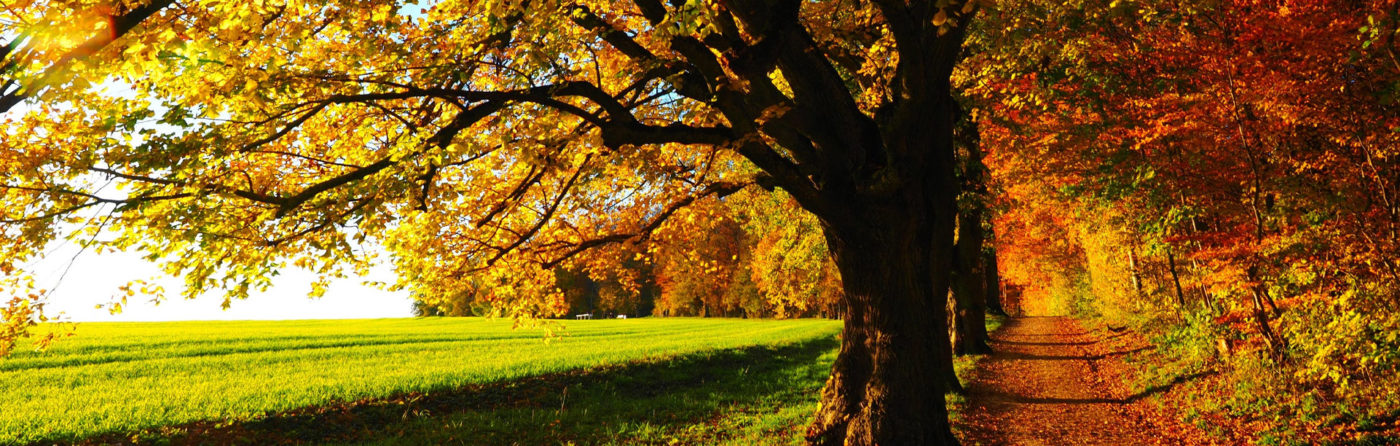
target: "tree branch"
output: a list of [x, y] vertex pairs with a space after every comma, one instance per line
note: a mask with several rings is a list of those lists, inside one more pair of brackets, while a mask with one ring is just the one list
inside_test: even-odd
[[505, 255], [514, 250], [530, 239], [550, 221], [564, 199], [576, 183], [584, 168], [592, 158], [592, 154], [588, 154], [575, 170], [571, 177], [567, 180], [556, 197], [534, 225], [525, 232], [519, 235], [515, 241], [498, 252], [485, 263], [489, 266], [493, 264]]
[[544, 268], [549, 269], [556, 267], [563, 262], [584, 251], [609, 244], [635, 239], [644, 240], [663, 224], [676, 212], [686, 207], [701, 198], [713, 195], [724, 197], [753, 184], [752, 182], [721, 182], [712, 184], [696, 194], [688, 196], [670, 204], [637, 231], [628, 233], [619, 233], [581, 242], [568, 249], [558, 257], [542, 263]]
[[[27, 84], [17, 80], [10, 80], [21, 85], [17, 90], [0, 95], [0, 113], [6, 112], [27, 98], [40, 91], [60, 76], [66, 73], [68, 68], [75, 62], [92, 56], [117, 39], [125, 35], [150, 16], [173, 3], [175, 0], [151, 0], [150, 3], [132, 8], [122, 13], [108, 16], [109, 32], [101, 32], [85, 41], [48, 66], [38, 78]], [[18, 64], [16, 59], [5, 58], [25, 51], [16, 52], [18, 39], [11, 42], [0, 56], [8, 76]]]

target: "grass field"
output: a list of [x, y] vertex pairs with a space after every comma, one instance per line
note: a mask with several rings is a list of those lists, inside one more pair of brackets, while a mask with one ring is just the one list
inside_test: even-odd
[[839, 322], [822, 320], [764, 321], [717, 319], [652, 319], [569, 321], [562, 336], [546, 340], [541, 329], [511, 330], [511, 322], [464, 318], [425, 319], [143, 323], [83, 323], [74, 336], [41, 353], [23, 351], [0, 361], [0, 444], [52, 442], [161, 442], [214, 438], [213, 442], [257, 444], [287, 442], [397, 444], [434, 443], [488, 444], [599, 443], [647, 444], [684, 443], [790, 443], [814, 410], [816, 395], [834, 357]]

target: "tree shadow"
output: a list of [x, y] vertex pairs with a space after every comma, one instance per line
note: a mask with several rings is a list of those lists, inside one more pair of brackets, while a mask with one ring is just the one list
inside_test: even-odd
[[1000, 340], [994, 339], [990, 342], [997, 343], [1019, 345], [1048, 346], [1083, 346], [1096, 344], [1099, 341], [1067, 342], [1030, 342], [1022, 341]]
[[1138, 348], [1093, 355], [1045, 355], [1015, 352], [1000, 352], [991, 360], [1082, 360], [1095, 361], [1136, 353], [1153, 349], [1151, 346], [1143, 346]]
[[762, 346], [700, 353], [515, 380], [420, 392], [271, 413], [257, 419], [203, 421], [136, 432], [114, 432], [84, 439], [47, 438], [34, 444], [128, 444], [366, 444], [590, 444], [625, 439], [699, 435], [707, 439], [722, 439], [734, 434], [721, 427], [731, 417], [767, 435], [798, 436], [813, 408], [801, 410], [791, 423], [770, 418], [791, 408], [814, 404], [840, 342], [833, 335], [779, 347]]
[[[197, 340], [185, 340], [170, 342], [154, 342], [144, 345], [115, 346], [110, 345], [82, 346], [71, 349], [62, 356], [50, 357], [35, 355], [0, 362], [0, 372], [37, 370], [97, 364], [129, 363], [147, 361], [164, 361], [173, 359], [211, 357], [272, 352], [288, 352], [357, 347], [480, 342], [531, 341], [519, 335], [423, 335], [386, 337], [381, 335], [349, 334], [332, 337], [320, 336], [272, 336], [262, 337], [247, 345], [230, 345], [227, 339]], [[629, 332], [616, 331], [592, 333], [573, 333], [568, 336], [575, 338], [615, 336]]]
[[1069, 337], [1090, 335], [1092, 332], [1076, 332], [1074, 333], [1051, 333], [1029, 334], [1025, 334], [1005, 335], [1008, 336], [1033, 338], [1054, 337]]
[[981, 396], [985, 401], [994, 403], [999, 402], [1003, 402], [1019, 404], [1068, 404], [1072, 405], [1091, 404], [1122, 404], [1126, 402], [1124, 399], [1101, 398], [1063, 398], [1041, 397], [1032, 397], [1002, 392], [991, 392]]
[[1006, 402], [1020, 404], [1067, 404], [1071, 405], [1090, 404], [1128, 404], [1133, 403], [1153, 395], [1165, 392], [1178, 385], [1197, 379], [1216, 374], [1215, 369], [1178, 376], [1164, 384], [1150, 387], [1132, 395], [1122, 398], [1071, 398], [1037, 397], [1020, 395], [1003, 392], [987, 392], [979, 397], [989, 402]]
[[1166, 383], [1149, 387], [1140, 392], [1125, 398], [1125, 402], [1134, 402], [1153, 395], [1165, 392], [1181, 384], [1198, 379], [1218, 374], [1218, 370], [1206, 370], [1189, 374], [1179, 375]]
[[[1002, 336], [1025, 337], [1037, 338], [1044, 337], [1079, 336], [1089, 334], [1089, 332], [1084, 331], [1073, 333], [1038, 333], [1034, 334], [1020, 333], [1012, 335], [1008, 334], [1017, 328], [1025, 324], [1030, 320], [1056, 318], [1047, 316], [1019, 316], [1005, 318], [1002, 325], [995, 333]], [[997, 336], [993, 336], [993, 341], [1004, 342], [996, 338]]]

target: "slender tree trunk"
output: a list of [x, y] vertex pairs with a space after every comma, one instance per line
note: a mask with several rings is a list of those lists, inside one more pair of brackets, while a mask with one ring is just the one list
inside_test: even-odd
[[1251, 283], [1250, 288], [1254, 317], [1256, 324], [1261, 336], [1265, 342], [1271, 357], [1276, 361], [1281, 362], [1286, 359], [1287, 341], [1282, 335], [1275, 331], [1271, 325], [1270, 320], [1278, 310], [1274, 306], [1271, 313], [1269, 309], [1272, 304], [1271, 299], [1265, 286], [1260, 280], [1260, 275], [1257, 266], [1251, 266], [1247, 271], [1247, 276]]
[[1166, 250], [1170, 274], [1174, 287], [1177, 299], [1178, 308], [1184, 311], [1186, 308], [1186, 300], [1177, 270], [1176, 264], [1173, 251], [1169, 245]]
[[1135, 247], [1129, 246], [1128, 251], [1129, 265], [1131, 276], [1131, 280], [1137, 297], [1140, 298], [1144, 296], [1141, 272], [1139, 266]]
[[[953, 286], [950, 282], [950, 289], [944, 300], [947, 333], [950, 346], [950, 354], [955, 356], [968, 354], [955, 351], [957, 346], [967, 342], [966, 334], [959, 331], [960, 325], [957, 300], [951, 290]], [[951, 366], [951, 362], [940, 374], [946, 385], [948, 392], [964, 394], [965, 390], [956, 374], [955, 368]]]
[[1264, 302], [1267, 291], [1263, 289], [1262, 285], [1256, 285], [1251, 288], [1254, 311], [1254, 318], [1261, 335], [1265, 342], [1271, 357], [1276, 361], [1283, 361], [1286, 357], [1287, 341], [1271, 327], [1269, 313], [1265, 308]]
[[1218, 314], [1219, 311], [1204, 284], [1202, 269], [1198, 261], [1192, 258], [1192, 268], [1193, 274], [1196, 278], [1197, 283], [1196, 287], [1202, 298], [1202, 301], [1209, 310], [1214, 314]]
[[1210, 294], [1203, 285], [1198, 285], [1197, 290], [1201, 297], [1203, 303], [1208, 310], [1213, 314], [1219, 314], [1219, 311], [1216, 307], [1215, 303]]
[[986, 302], [987, 312], [994, 315], [1005, 316], [1006, 312], [1001, 301], [1002, 297], [1001, 286], [997, 261], [998, 260], [995, 247], [990, 247], [983, 252], [983, 263], [985, 276], [984, 285], [986, 297]]
[[1282, 310], [1277, 305], [1272, 297], [1262, 285], [1259, 288], [1259, 294], [1273, 316], [1277, 317], [1282, 315]]

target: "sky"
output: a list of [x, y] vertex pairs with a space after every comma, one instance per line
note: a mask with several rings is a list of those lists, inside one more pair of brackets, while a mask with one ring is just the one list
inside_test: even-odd
[[[36, 277], [38, 287], [51, 291], [45, 311], [50, 316], [62, 313], [65, 320], [77, 322], [201, 320], [258, 320], [411, 317], [411, 300], [405, 292], [389, 292], [362, 284], [365, 280], [393, 281], [395, 275], [385, 267], [372, 272], [370, 277], [341, 279], [334, 282], [324, 297], [313, 299], [306, 297], [315, 274], [295, 269], [286, 270], [276, 278], [274, 287], [266, 292], [255, 294], [246, 300], [234, 300], [228, 310], [221, 309], [222, 294], [217, 292], [190, 300], [179, 299], [182, 280], [163, 275], [156, 264], [146, 260], [138, 253], [104, 253], [82, 252], [73, 244], [56, 242], [45, 257], [26, 266]], [[130, 299], [122, 312], [114, 315], [96, 306], [111, 302], [121, 286], [134, 279], [143, 279], [164, 286], [168, 300], [153, 305], [147, 295]]]
[[[164, 275], [157, 264], [144, 259], [141, 253], [81, 251], [74, 243], [59, 240], [48, 246], [45, 255], [21, 267], [34, 275], [37, 287], [47, 291], [45, 314], [74, 322], [207, 320], [265, 320], [412, 317], [412, 301], [406, 292], [390, 292], [362, 284], [367, 281], [391, 283], [397, 278], [388, 267], [379, 268], [366, 277], [353, 277], [333, 281], [324, 297], [313, 299], [307, 297], [316, 275], [299, 269], [284, 270], [274, 279], [274, 286], [266, 292], [255, 293], [247, 299], [233, 301], [227, 310], [222, 308], [223, 294], [217, 291], [191, 300], [180, 299], [183, 280]], [[112, 302], [121, 286], [134, 280], [143, 280], [164, 287], [168, 299], [156, 306], [147, 295], [129, 298], [122, 312], [115, 314], [97, 306]], [[23, 117], [32, 106], [22, 103], [0, 117]], [[113, 94], [129, 94], [130, 90], [118, 85], [110, 88]]]

